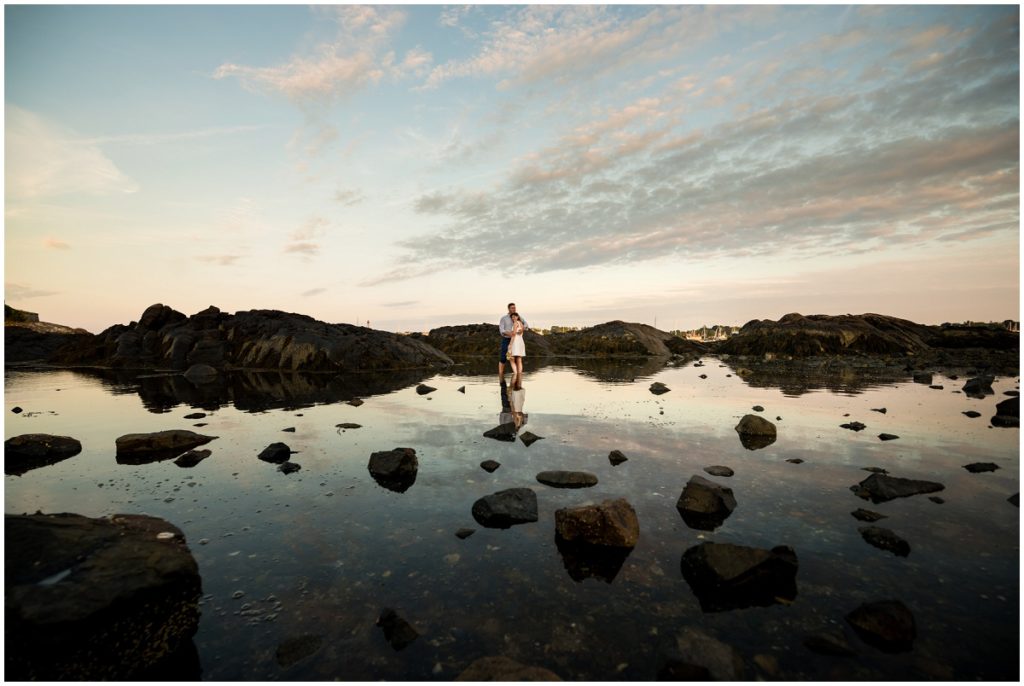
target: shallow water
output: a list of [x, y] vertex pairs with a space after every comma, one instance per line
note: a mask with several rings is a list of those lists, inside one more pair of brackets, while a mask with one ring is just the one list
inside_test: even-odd
[[[903, 378], [741, 379], [733, 368], [709, 356], [700, 367], [583, 361], [526, 370], [525, 430], [545, 438], [528, 447], [481, 436], [499, 423], [504, 399], [496, 375], [463, 369], [439, 375], [352, 376], [236, 375], [227, 383], [197, 390], [181, 377], [8, 369], [5, 374], [5, 438], [26, 433], [70, 435], [83, 442], [81, 455], [5, 480], [5, 513], [72, 512], [92, 516], [137, 512], [165, 518], [183, 530], [203, 576], [202, 618], [195, 639], [204, 680], [451, 680], [478, 656], [504, 655], [575, 680], [653, 680], [683, 628], [694, 627], [731, 645], [745, 658], [746, 678], [813, 679], [1017, 680], [1019, 657], [1019, 510], [1006, 500], [1019, 490], [1019, 430], [989, 427], [995, 404], [1018, 386], [1017, 378], [997, 377], [994, 395], [977, 400], [957, 392], [966, 381], [934, 376], [942, 391]], [[759, 547], [790, 545], [798, 555], [797, 596], [792, 603], [705, 613], [679, 569], [682, 552], [705, 540]], [[621, 564], [587, 575], [555, 545], [554, 510], [616, 497], [629, 499], [640, 519], [641, 540]], [[177, 428], [216, 436], [212, 456], [189, 470], [168, 462], [121, 466], [113, 459], [118, 435]], [[910, 653], [886, 654], [863, 643], [843, 620], [861, 602], [900, 599], [913, 611], [918, 634]], [[739, 506], [713, 533], [687, 527], [674, 505], [693, 474], [732, 487]], [[530, 487], [538, 495], [539, 521], [502, 530], [480, 527], [469, 512], [477, 498], [511, 487]], [[893, 476], [942, 482], [942, 505], [920, 495], [872, 505], [849, 490], [868, 475], [864, 467], [883, 467]], [[414, 447], [420, 466], [414, 485], [401, 494], [379, 486], [366, 469], [371, 452]], [[889, 515], [879, 523], [911, 542], [905, 559], [863, 541], [851, 512], [861, 507]], [[760, 450], [745, 450], [733, 427], [755, 404], [778, 426], [778, 441]], [[393, 608], [421, 634], [403, 650], [394, 650], [375, 623], [383, 608]], [[553, 489], [536, 482], [536, 473], [554, 468], [596, 473], [598, 486], [576, 490]], [[857, 657], [825, 657], [804, 648], [804, 637], [821, 632], [843, 633]], [[302, 471], [286, 476], [255, 456], [269, 443], [288, 443]], [[306, 634], [320, 638], [315, 654], [283, 667], [275, 656], [280, 643]], [[972, 474], [962, 468], [971, 462], [996, 462], [996, 472]], [[731, 466], [734, 477], [710, 477], [704, 466]], [[607, 457], [616, 448], [630, 459], [617, 467]], [[654, 380], [672, 389], [659, 397], [647, 390]], [[861, 433], [839, 428], [853, 419], [868, 425]], [[493, 474], [479, 468], [489, 458], [502, 464]], [[438, 389], [424, 396], [414, 390], [420, 381]], [[453, 534], [464, 526], [477, 531], [464, 541]], [[201, 420], [182, 419], [196, 410], [209, 413]], [[359, 423], [360, 429], [337, 430], [341, 422]], [[879, 441], [881, 432], [899, 435], [898, 441]]]

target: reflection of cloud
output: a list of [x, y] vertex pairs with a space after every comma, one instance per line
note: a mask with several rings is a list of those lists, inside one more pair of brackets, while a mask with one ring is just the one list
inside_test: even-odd
[[51, 296], [60, 294], [61, 292], [41, 290], [20, 284], [5, 282], [5, 300], [15, 301], [34, 298]]
[[230, 266], [243, 256], [237, 255], [209, 255], [207, 256], [199, 256], [196, 258], [200, 261], [216, 264], [222, 266]]
[[44, 247], [51, 249], [69, 250], [71, 246], [67, 243], [61, 240], [56, 239], [52, 238], [47, 238], [43, 240]]

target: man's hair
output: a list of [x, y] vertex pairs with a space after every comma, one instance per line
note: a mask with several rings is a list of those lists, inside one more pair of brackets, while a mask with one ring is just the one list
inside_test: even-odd
[[507, 308], [509, 308], [513, 306], [515, 306], [515, 304], [514, 302], [510, 302], [509, 304], [508, 302]]

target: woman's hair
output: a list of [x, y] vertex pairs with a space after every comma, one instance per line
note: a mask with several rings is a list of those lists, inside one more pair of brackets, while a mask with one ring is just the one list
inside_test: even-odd
[[520, 315], [517, 313], [512, 313], [511, 316], [512, 319], [520, 319]]

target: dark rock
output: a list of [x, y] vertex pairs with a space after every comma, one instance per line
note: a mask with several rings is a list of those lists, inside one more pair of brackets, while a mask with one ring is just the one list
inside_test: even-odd
[[859, 508], [852, 512], [852, 516], [861, 521], [874, 522], [888, 517], [887, 516], [879, 513]]
[[932, 383], [933, 375], [927, 372], [915, 372], [913, 375], [913, 381], [920, 384], [929, 385]]
[[650, 387], [650, 392], [656, 395], [660, 395], [668, 392], [671, 390], [664, 384], [660, 382], [653, 382]]
[[966, 411], [961, 413], [963, 414], [970, 418], [976, 418], [981, 416], [981, 413], [972, 410], [970, 411]]
[[797, 464], [801, 464], [805, 461], [801, 458], [790, 458], [785, 461], [788, 463]]
[[347, 400], [347, 404], [351, 406], [358, 407], [365, 403], [364, 402], [364, 401], [358, 398], [355, 398], [348, 401]]
[[195, 466], [212, 454], [211, 450], [190, 450], [177, 458], [174, 462], [178, 467], [185, 468], [190, 468]]
[[886, 414], [887, 412], [887, 408], [872, 408], [871, 412], [872, 411], [879, 412], [879, 413]]
[[459, 392], [465, 394], [466, 390], [466, 386], [462, 386], [456, 390]]
[[587, 505], [558, 509], [555, 513], [556, 532], [559, 537], [568, 542], [577, 542], [591, 545], [624, 548], [633, 548], [639, 539], [639, 524], [635, 510], [629, 502], [622, 498], [612, 500], [607, 500], [595, 505]]
[[295, 433], [296, 429], [295, 427], [289, 427], [281, 430], [283, 431], [281, 432], [288, 432]]
[[[1019, 395], [1019, 391], [1015, 390], [1008, 390], [1003, 393], [1004, 395], [1009, 396], [1018, 397]], [[56, 389], [59, 390], [61, 389]]]
[[854, 421], [849, 423], [840, 425], [841, 428], [843, 428], [858, 432], [866, 428], [866, 425], [858, 421]]
[[15, 406], [11, 411], [12, 413], [19, 414], [23, 412], [23, 409], [19, 406]]
[[725, 466], [710, 466], [704, 468], [704, 471], [714, 476], [723, 477], [730, 477], [734, 475], [734, 471], [730, 468]]
[[537, 501], [535, 492], [527, 488], [513, 488], [497, 492], [479, 499], [472, 505], [472, 514], [475, 520], [483, 526], [490, 528], [508, 528], [514, 525], [519, 524], [538, 521]]
[[990, 472], [999, 469], [998, 465], [994, 463], [982, 463], [973, 463], [963, 466], [963, 468], [972, 473]]
[[525, 665], [506, 657], [500, 656], [478, 658], [456, 677], [454, 681], [471, 681], [475, 682], [492, 681], [562, 681], [557, 675], [545, 668]]
[[891, 530], [880, 527], [872, 526], [860, 527], [858, 529], [865, 541], [878, 548], [894, 553], [895, 555], [905, 557], [909, 555], [910, 549], [909, 543], [897, 535]]
[[677, 634], [675, 648], [669, 657], [673, 665], [672, 672], [682, 675], [689, 674], [700, 676], [700, 668], [704, 668], [712, 680], [725, 681], [743, 681], [745, 677], [743, 658], [736, 649], [697, 629], [686, 627]]
[[216, 436], [208, 436], [185, 430], [168, 430], [151, 433], [129, 434], [116, 438], [116, 461], [120, 464], [137, 465], [174, 458], [193, 448], [203, 445], [217, 438]]
[[285, 640], [279, 645], [275, 653], [276, 661], [280, 667], [286, 668], [316, 653], [323, 644], [323, 637], [319, 635], [308, 634]]
[[752, 410], [756, 412], [762, 412], [764, 411], [764, 407], [760, 405], [756, 405], [752, 407]]
[[694, 474], [686, 485], [677, 502], [676, 507], [687, 526], [699, 530], [712, 531], [719, 527], [736, 507], [736, 501], [731, 489], [712, 482]]
[[841, 657], [852, 656], [856, 654], [842, 635], [837, 633], [822, 633], [809, 636], [804, 639], [803, 643], [806, 648], [811, 651], [818, 654]]
[[983, 375], [975, 378], [968, 379], [962, 389], [963, 393], [973, 398], [982, 399], [987, 395], [995, 395], [991, 385], [995, 377]]
[[1007, 498], [1007, 501], [1014, 505], [1015, 507], [1019, 507], [1019, 492]]
[[934, 482], [901, 478], [875, 473], [868, 477], [858, 484], [850, 487], [855, 494], [865, 500], [869, 499], [875, 503], [887, 502], [896, 498], [928, 493], [944, 490], [944, 485]]
[[899, 438], [899, 436], [891, 434], [886, 433], [882, 433], [877, 437], [882, 441], [887, 441], [894, 440]]
[[936, 503], [937, 504], [944, 504], [945, 500], [943, 498], [936, 496], [929, 496], [929, 500]]
[[885, 600], [864, 604], [846, 616], [846, 620], [866, 643], [887, 653], [907, 652], [911, 650], [913, 642], [916, 637], [916, 625], [911, 611], [899, 600]]
[[268, 462], [278, 464], [286, 462], [290, 459], [290, 456], [293, 452], [286, 443], [276, 442], [269, 445], [262, 451], [258, 454], [258, 459]]
[[361, 428], [361, 424], [351, 423], [341, 423], [336, 425], [336, 428], [343, 429], [341, 430], [356, 429]]
[[192, 413], [184, 416], [185, 419], [201, 419], [207, 416], [206, 413], [200, 412], [195, 412], [197, 413]]
[[538, 440], [543, 440], [545, 437], [538, 436], [528, 431], [519, 435], [520, 440], [528, 447]]
[[690, 548], [683, 554], [681, 562], [682, 574], [697, 597], [704, 612], [712, 612], [756, 606], [769, 606], [779, 602], [788, 602], [795, 599], [797, 592], [795, 579], [798, 567], [797, 556], [789, 546], [778, 546], [770, 550], [753, 548], [726, 543], [706, 542]]
[[74, 456], [81, 452], [82, 448], [80, 441], [70, 437], [45, 434], [25, 434], [10, 438], [5, 441], [5, 453], [4, 466], [6, 475], [20, 475], [34, 469], [54, 464]]
[[702, 379], [706, 379], [708, 378], [706, 374], [702, 374], [698, 376]]
[[428, 386], [424, 384], [419, 384], [416, 388], [417, 394], [422, 395], [428, 394], [437, 390], [436, 388]]
[[379, 485], [392, 491], [401, 493], [407, 490], [414, 484], [418, 471], [418, 460], [415, 450], [411, 448], [396, 448], [389, 451], [381, 451], [372, 453], [368, 464], [368, 469], [371, 475]]
[[187, 369], [184, 375], [187, 380], [197, 386], [215, 381], [218, 375], [217, 369], [207, 364], [194, 364]]
[[622, 463], [629, 460], [621, 451], [617, 450], [613, 450], [609, 454], [608, 458], [610, 462], [613, 466], [617, 466]]
[[996, 405], [996, 415], [992, 417], [990, 421], [993, 426], [1007, 428], [1014, 428], [1019, 427], [1019, 397], [1013, 397], [1006, 400], [1002, 401]]
[[584, 488], [596, 485], [598, 482], [596, 475], [586, 472], [554, 470], [538, 473], [536, 477], [537, 481], [546, 485], [558, 488]]
[[395, 651], [400, 651], [413, 642], [420, 635], [409, 623], [392, 609], [387, 608], [382, 611], [376, 623], [382, 630], [387, 641]]
[[461, 528], [455, 532], [456, 536], [461, 539], [465, 539], [474, 534], [476, 529]]
[[488, 459], [482, 462], [480, 465], [485, 471], [489, 472], [493, 472], [500, 467], [500, 463], [496, 461]]
[[744, 325], [739, 332], [720, 344], [716, 349], [721, 353], [762, 357], [767, 354], [797, 357], [925, 352], [930, 349], [928, 341], [933, 336], [933, 328], [897, 318], [874, 314], [832, 316], [826, 315], [804, 316], [795, 313], [786, 315], [776, 322], [771, 320], [754, 320]]
[[516, 425], [512, 422], [507, 422], [483, 433], [483, 436], [501, 441], [514, 442], [516, 438]]
[[880, 474], [888, 474], [888, 470], [878, 467], [865, 467], [867, 468], [862, 468], [862, 470]]
[[768, 446], [775, 442], [777, 434], [775, 425], [762, 417], [748, 414], [743, 417], [735, 428], [744, 447], [749, 450], [757, 450]]
[[935, 390], [943, 390], [945, 386], [941, 385], [929, 385], [929, 388]]
[[162, 519], [138, 515], [115, 515], [107, 519], [93, 519], [74, 514], [42, 515], [25, 516], [5, 515], [5, 678], [14, 681], [95, 681], [149, 679], [155, 673], [199, 680], [199, 669], [192, 638], [198, 627], [201, 584], [198, 568], [180, 530]]
[[283, 463], [278, 466], [278, 470], [285, 474], [289, 474], [301, 470], [301, 465], [289, 461]]

